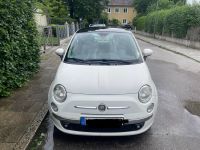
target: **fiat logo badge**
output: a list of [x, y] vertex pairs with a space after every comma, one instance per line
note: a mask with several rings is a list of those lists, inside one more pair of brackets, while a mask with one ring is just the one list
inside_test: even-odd
[[106, 106], [104, 104], [100, 104], [98, 107], [98, 110], [102, 112], [106, 110]]

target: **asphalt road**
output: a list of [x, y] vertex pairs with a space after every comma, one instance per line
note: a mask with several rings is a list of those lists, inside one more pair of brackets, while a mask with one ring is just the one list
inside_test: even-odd
[[43, 128], [48, 128], [48, 133], [44, 129], [37, 131], [40, 136], [43, 131], [46, 136], [46, 141], [40, 146], [48, 150], [54, 149], [56, 150], [95, 149], [102, 149], [106, 150], [109, 149], [154, 150], [200, 150], [200, 117], [192, 114], [198, 114], [200, 109], [200, 64], [183, 56], [172, 53], [147, 43], [140, 41], [139, 42], [142, 49], [147, 48], [154, 50], [154, 54], [147, 61], [152, 77], [158, 89], [159, 99], [159, 104], [157, 116], [151, 130], [141, 135], [126, 137], [85, 137], [62, 134], [53, 134], [53, 126], [51, 122], [45, 120], [41, 126]]

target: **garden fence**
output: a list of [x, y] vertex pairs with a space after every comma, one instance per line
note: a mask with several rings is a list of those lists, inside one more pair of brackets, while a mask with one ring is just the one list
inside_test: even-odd
[[42, 52], [46, 52], [45, 51], [47, 47], [48, 46], [58, 46], [60, 45], [60, 41], [64, 39], [68, 38], [74, 34], [78, 29], [79, 31], [79, 24], [77, 23], [72, 22], [71, 24], [60, 25], [46, 26], [40, 26], [38, 27], [39, 37], [39, 42], [42, 48]]

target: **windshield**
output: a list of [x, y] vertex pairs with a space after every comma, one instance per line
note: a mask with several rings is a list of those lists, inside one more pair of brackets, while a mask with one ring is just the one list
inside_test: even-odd
[[89, 33], [78, 33], [74, 38], [68, 50], [68, 52], [65, 58], [65, 62], [75, 63], [88, 64], [102, 64], [106, 65], [113, 64], [130, 64], [143, 62], [142, 61], [140, 53], [132, 36], [130, 33], [124, 33], [102, 32], [91, 32]]

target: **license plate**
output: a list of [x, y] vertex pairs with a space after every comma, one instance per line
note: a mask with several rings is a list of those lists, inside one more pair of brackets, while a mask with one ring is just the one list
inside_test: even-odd
[[102, 128], [109, 128], [122, 126], [124, 122], [124, 119], [122, 118], [113, 119], [109, 118], [89, 118], [81, 117], [80, 120], [80, 124], [83, 126], [95, 127]]

